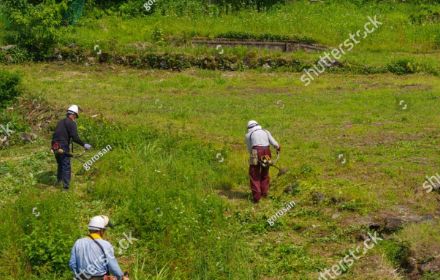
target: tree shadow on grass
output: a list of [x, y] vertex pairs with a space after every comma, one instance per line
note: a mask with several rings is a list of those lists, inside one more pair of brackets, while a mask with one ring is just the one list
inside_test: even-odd
[[222, 190], [218, 193], [222, 196], [224, 196], [228, 198], [229, 199], [238, 199], [249, 200], [250, 198], [250, 193], [247, 192], [235, 191], [229, 189], [227, 190]]
[[249, 200], [250, 198], [250, 192], [248, 192], [236, 191], [232, 190], [232, 184], [228, 182], [223, 182], [217, 186], [217, 188], [219, 191], [219, 195], [226, 197], [229, 199], [238, 199]]

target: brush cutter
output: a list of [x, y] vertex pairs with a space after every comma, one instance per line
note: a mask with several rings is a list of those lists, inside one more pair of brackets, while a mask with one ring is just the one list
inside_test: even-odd
[[64, 150], [60, 148], [60, 149], [55, 150], [51, 149], [52, 153], [57, 154], [64, 154], [68, 157], [74, 158], [75, 159], [81, 162], [81, 163], [85, 163], [85, 161], [80, 158], [85, 154], [86, 150], [83, 150], [81, 153], [77, 154], [73, 154], [66, 152], [64, 152]]
[[[56, 150], [52, 149], [51, 148], [51, 152], [56, 155], [58, 154], [59, 155], [63, 154], [80, 162], [82, 165], [86, 163], [86, 160], [81, 159], [81, 157], [86, 153], [86, 149], [81, 152], [77, 154], [66, 152], [62, 149], [61, 148]], [[79, 175], [83, 175], [86, 169], [82, 168], [74, 174]]]
[[287, 169], [283, 168], [279, 168], [276, 164], [278, 161], [280, 156], [280, 152], [277, 151], [277, 155], [276, 159], [272, 161], [271, 157], [268, 155], [263, 156], [260, 160], [260, 164], [264, 167], [274, 167], [279, 170], [278, 177], [283, 175], [287, 173], [288, 171]]

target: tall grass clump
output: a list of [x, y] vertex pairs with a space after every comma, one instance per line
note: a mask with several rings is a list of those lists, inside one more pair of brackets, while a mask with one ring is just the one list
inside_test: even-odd
[[70, 250], [75, 240], [82, 235], [79, 226], [82, 222], [79, 213], [80, 206], [76, 202], [74, 198], [65, 193], [54, 193], [44, 196], [35, 189], [31, 189], [22, 193], [17, 201], [6, 208], [1, 209], [0, 214], [2, 221], [0, 228], [0, 236], [2, 236], [2, 242], [0, 246], [0, 264], [7, 269], [2, 269], [0, 273], [8, 274], [16, 279], [23, 279], [24, 275], [29, 272], [33, 274], [42, 276], [51, 275], [57, 276], [68, 275], [67, 264], [70, 257]]
[[21, 91], [19, 87], [20, 82], [20, 78], [19, 74], [15, 73], [12, 73], [4, 70], [0, 70], [0, 110], [5, 107], [9, 105], [16, 100], [16, 99], [19, 95], [20, 97]]

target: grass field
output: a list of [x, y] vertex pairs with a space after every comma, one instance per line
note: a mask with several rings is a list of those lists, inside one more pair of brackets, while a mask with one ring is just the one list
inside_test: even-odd
[[[73, 279], [67, 265], [74, 240], [85, 235], [90, 216], [108, 214], [116, 225], [105, 236], [113, 244], [122, 269], [130, 272], [131, 279], [228, 279], [283, 280], [324, 279], [319, 273], [335, 266], [371, 234], [377, 233], [382, 239], [336, 279], [412, 279], [432, 280], [440, 278], [439, 191], [425, 192], [426, 179], [440, 172], [439, 130], [440, 114], [440, 5], [362, 1], [353, 4], [348, 1], [289, 1], [265, 12], [246, 10], [216, 15], [195, 10], [163, 11], [144, 17], [122, 17], [113, 12], [88, 11], [77, 25], [60, 28], [60, 41], [57, 47], [89, 52], [90, 59], [75, 64], [61, 59], [42, 63], [0, 64], [0, 70], [20, 73], [22, 96], [16, 104], [0, 112], [0, 129], [9, 124], [13, 132], [9, 146], [0, 146], [0, 278], [8, 280], [25, 279]], [[302, 74], [281, 68], [225, 71], [180, 68], [169, 71], [122, 66], [115, 63], [98, 63], [93, 49], [97, 44], [103, 52], [115, 56], [174, 53], [197, 57], [219, 57], [216, 48], [194, 47], [189, 42], [193, 36], [215, 37], [228, 32], [239, 32], [308, 38], [328, 47], [336, 47], [347, 39], [350, 33], [362, 28], [371, 15], [384, 22], [382, 26], [341, 59], [344, 65], [361, 65], [386, 70], [356, 72], [356, 68], [330, 69], [305, 87], [300, 79]], [[278, 165], [289, 172], [278, 178], [276, 169], [271, 169], [272, 183], [269, 198], [256, 205], [251, 202], [248, 174], [248, 155], [244, 141], [247, 122], [254, 118], [270, 131], [283, 147]], [[68, 104], [79, 104], [83, 110], [78, 121], [79, 134], [94, 147], [79, 159], [73, 159], [73, 180], [69, 193], [54, 187], [56, 166], [50, 147], [51, 134], [58, 118], [63, 118]], [[225, 48], [223, 55], [244, 59], [262, 57], [297, 59], [304, 65], [313, 65], [322, 53], [301, 51], [289, 53], [241, 48]], [[411, 75], [392, 75], [387, 68], [411, 65], [422, 69]], [[112, 148], [87, 171], [80, 160], [88, 160], [109, 144]], [[267, 221], [292, 201], [294, 206], [271, 224]], [[34, 141], [22, 140], [24, 132], [37, 134]], [[0, 33], [0, 46], [5, 44], [6, 32]], [[135, 238], [127, 246], [126, 236]], [[0, 29], [4, 27], [1, 14]]]
[[[7, 68], [24, 74], [24, 86], [28, 92], [45, 98], [62, 116], [64, 103], [78, 103], [85, 109], [79, 122], [80, 132], [98, 150], [110, 144], [114, 149], [96, 164], [97, 171], [75, 176], [72, 193], [62, 194], [49, 185], [55, 163], [47, 150], [47, 135], [34, 144], [0, 151], [2, 159], [7, 158], [1, 184], [14, 182], [15, 190], [7, 194], [14, 198], [18, 190], [21, 196], [3, 205], [0, 215], [6, 222], [0, 229], [6, 237], [3, 248], [22, 247], [13, 237], [34, 228], [34, 237], [59, 225], [62, 229], [58, 235], [65, 237], [67, 249], [79, 235], [89, 216], [104, 211], [114, 217], [119, 225], [109, 236], [115, 244], [124, 233], [132, 232], [139, 240], [121, 256], [124, 269], [130, 269], [136, 280], [161, 275], [165, 279], [317, 279], [319, 271], [331, 266], [359, 243], [357, 236], [368, 231], [368, 224], [383, 217], [435, 217], [418, 223], [408, 222], [401, 231], [388, 234], [386, 239], [356, 263], [339, 279], [399, 279], [407, 274], [399, 268], [402, 248], [410, 248], [418, 262], [422, 262], [439, 254], [437, 193], [426, 194], [422, 186], [426, 175], [436, 175], [439, 162], [437, 127], [439, 120], [438, 101], [440, 84], [437, 78], [420, 75], [401, 76], [385, 75], [324, 75], [307, 88], [300, 85], [298, 74], [246, 72], [223, 72], [191, 70], [180, 73], [101, 66], [87, 67], [70, 64], [33, 64]], [[256, 118], [278, 138], [283, 148], [280, 165], [289, 169], [288, 175], [273, 179], [271, 199], [254, 206], [250, 203], [247, 175], [247, 157], [243, 140], [247, 119]], [[10, 250], [0, 258], [0, 262], [11, 269], [2, 270], [6, 279], [20, 279], [29, 273], [24, 265], [30, 254]], [[271, 227], [266, 220], [291, 200], [297, 205]], [[30, 246], [52, 252], [52, 246], [33, 241]], [[345, 166], [338, 163], [338, 154], [344, 154], [349, 161]], [[33, 207], [39, 207], [40, 217], [32, 215]], [[408, 105], [404, 111], [399, 104], [402, 99]], [[289, 193], [282, 192], [288, 185], [294, 190]], [[57, 244], [57, 237], [45, 238]], [[81, 170], [78, 162], [73, 170]]]

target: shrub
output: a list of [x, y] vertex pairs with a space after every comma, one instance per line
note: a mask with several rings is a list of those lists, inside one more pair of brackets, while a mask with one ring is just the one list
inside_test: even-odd
[[12, 103], [20, 94], [19, 85], [20, 81], [20, 77], [19, 75], [14, 73], [10, 73], [6, 71], [1, 71], [0, 69], [0, 109], [5, 107]]
[[54, 0], [46, 0], [34, 5], [25, 0], [4, 0], [1, 5], [2, 11], [5, 17], [7, 30], [6, 39], [9, 43], [16, 44], [36, 54], [36, 58], [44, 58], [53, 48], [57, 42], [60, 36], [60, 32], [59, 28], [63, 22], [63, 16], [66, 12], [67, 8], [67, 0], [64, 0], [58, 3]]
[[[71, 249], [76, 239], [82, 237], [84, 232], [77, 226], [81, 224], [81, 216], [78, 210], [78, 204], [71, 197], [63, 195], [60, 193], [54, 193], [43, 197], [38, 196], [38, 192], [34, 191], [30, 191], [22, 194], [15, 207], [17, 215], [17, 222], [21, 228], [22, 234], [19, 240], [23, 247], [22, 253], [24, 258], [35, 273], [39, 275], [43, 275], [54, 272], [62, 273], [68, 270], [67, 265], [69, 261]], [[35, 158], [33, 162], [35, 164], [34, 170], [41, 166], [41, 162]], [[43, 154], [41, 160], [45, 158]]]
[[33, 59], [32, 54], [27, 51], [28, 50], [16, 46], [6, 50], [0, 51], [0, 63], [11, 64], [18, 63], [22, 63], [27, 61], [31, 61]]
[[26, 235], [23, 239], [26, 254], [33, 270], [38, 274], [44, 274], [55, 271], [56, 272], [61, 272], [65, 270], [66, 263], [68, 263], [72, 244], [71, 236], [59, 230], [52, 230], [46, 225], [37, 225], [30, 234]]
[[399, 75], [410, 74], [412, 74], [420, 71], [420, 69], [419, 65], [410, 60], [406, 59], [400, 59], [387, 65], [387, 68], [389, 72]]
[[421, 25], [428, 24], [435, 24], [439, 22], [440, 22], [440, 10], [431, 6], [425, 5], [421, 5], [421, 6], [417, 11], [416, 13], [410, 15], [409, 19], [412, 24], [423, 24]]
[[169, 0], [151, 1], [154, 5], [149, 5], [151, 9], [147, 9], [143, 6], [148, 0], [131, 0], [127, 1], [117, 0], [108, 1], [96, 0], [94, 4], [106, 8], [117, 8], [121, 14], [131, 16], [145, 14], [149, 14], [156, 11], [162, 14], [182, 16], [187, 15], [202, 14], [217, 15], [223, 12], [227, 13], [236, 11], [245, 8], [252, 8], [261, 11], [265, 10], [279, 3], [285, 3], [285, 0], [217, 0], [213, 1], [203, 0], [197, 0], [177, 1]]

